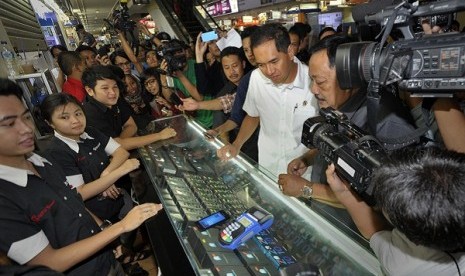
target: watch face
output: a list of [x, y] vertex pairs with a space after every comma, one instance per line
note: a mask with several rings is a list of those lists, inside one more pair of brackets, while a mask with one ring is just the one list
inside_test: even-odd
[[311, 198], [311, 197], [313, 193], [313, 189], [311, 187], [305, 186], [302, 189], [302, 197], [307, 198]]

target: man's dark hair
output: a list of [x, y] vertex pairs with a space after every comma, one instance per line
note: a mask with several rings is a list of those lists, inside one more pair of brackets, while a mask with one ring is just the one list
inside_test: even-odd
[[318, 37], [321, 41], [321, 37], [324, 33], [329, 32], [333, 32], [335, 34], [337, 33], [335, 29], [332, 27], [324, 27], [319, 33]]
[[79, 53], [83, 52], [84, 51], [90, 51], [96, 54], [97, 54], [97, 50], [95, 48], [85, 45], [79, 45], [81, 46], [77, 47], [75, 51]]
[[57, 44], [59, 45], [53, 45], [49, 50], [52, 56], [53, 57], [54, 57], [53, 54], [53, 50], [58, 49], [62, 52], [68, 51], [68, 50], [65, 46], [61, 45]]
[[0, 78], [0, 96], [15, 96], [20, 100], [22, 100], [23, 92], [19, 86], [14, 82], [6, 78]]
[[279, 52], [287, 53], [290, 44], [290, 40], [288, 32], [285, 27], [278, 23], [270, 23], [263, 25], [256, 30], [251, 36], [251, 48], [253, 49], [268, 41], [274, 40], [276, 48]]
[[310, 25], [309, 25], [305, 23], [297, 22], [289, 29], [289, 33], [292, 33], [298, 35], [300, 41], [302, 41], [311, 31], [312, 30]]
[[444, 251], [456, 251], [465, 249], [465, 154], [436, 148], [423, 148], [421, 149], [406, 149], [393, 153], [390, 161], [384, 164], [374, 172], [373, 179], [375, 188], [374, 193], [379, 206], [384, 212], [393, 225], [411, 241], [416, 244]]
[[172, 39], [170, 35], [168, 33], [164, 32], [159, 32], [159, 33], [155, 35], [160, 41], [168, 41]]
[[113, 69], [109, 68], [109, 66], [97, 65], [90, 68], [86, 69], [83, 74], [82, 78], [82, 82], [85, 87], [89, 87], [94, 90], [98, 80], [110, 79], [116, 81], [119, 88], [122, 81], [120, 78], [118, 78]]
[[82, 59], [79, 53], [74, 51], [67, 51], [65, 52], [61, 52], [58, 56], [57, 62], [59, 66], [63, 73], [67, 76], [71, 75], [73, 67], [82, 63]]
[[223, 57], [224, 57], [232, 55], [238, 56], [238, 58], [242, 61], [244, 61], [243, 52], [241, 49], [233, 46], [230, 46], [225, 48], [221, 51], [220, 58], [221, 61]]
[[77, 26], [76, 24], [75, 30], [77, 31], [84, 30], [84, 26], [82, 24], [78, 24]]
[[352, 42], [354, 41], [349, 37], [345, 35], [333, 35], [328, 37], [327, 37], [322, 40], [319, 41], [309, 49], [310, 58], [314, 53], [315, 53], [321, 50], [322, 50], [326, 49], [329, 60], [330, 67], [333, 68], [335, 65], [335, 58], [337, 49], [339, 45]]
[[244, 28], [245, 29], [241, 32], [240, 37], [241, 35], [241, 40], [242, 40], [251, 36], [253, 32], [255, 32], [258, 28], [259, 30], [259, 27], [255, 25], [253, 26], [251, 26]]

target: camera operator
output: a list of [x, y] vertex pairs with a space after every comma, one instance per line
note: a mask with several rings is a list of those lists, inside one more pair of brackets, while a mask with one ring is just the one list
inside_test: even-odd
[[95, 47], [97, 43], [97, 42], [93, 35], [85, 30], [83, 25], [82, 24], [78, 24], [75, 28], [76, 32], [77, 32], [80, 39], [79, 46], [84, 45], [86, 45], [90, 47]]
[[[340, 88], [336, 75], [335, 60], [336, 50], [339, 45], [351, 42], [351, 39], [343, 35], [332, 35], [320, 41], [310, 49], [309, 74], [311, 81], [311, 90], [317, 99], [320, 108], [331, 107], [345, 114], [351, 122], [364, 130], [368, 130], [367, 102], [366, 87], [344, 90]], [[328, 164], [316, 149], [312, 149], [302, 156], [293, 160], [288, 164], [287, 173], [279, 175], [278, 183], [284, 194], [291, 196], [310, 198], [310, 197], [332, 203], [338, 203], [328, 186], [321, 183], [326, 183], [324, 171]], [[391, 113], [386, 116], [376, 123], [376, 136], [396, 138], [411, 131], [413, 127], [399, 115]], [[310, 181], [302, 177], [309, 165], [313, 165]], [[401, 109], [401, 106], [395, 106], [396, 109]]]
[[[388, 275], [460, 275], [465, 269], [465, 177], [463, 169], [465, 165], [465, 155], [435, 148], [425, 149], [405, 149], [391, 155], [391, 160], [375, 170], [372, 180], [374, 184], [374, 195], [382, 213], [376, 212], [356, 195], [347, 183], [343, 183], [335, 172], [334, 165], [330, 165], [326, 171], [328, 182], [336, 197], [347, 209], [363, 236], [370, 240], [370, 245], [380, 262], [384, 273]], [[392, 230], [389, 222], [394, 226]]]
[[[191, 59], [187, 59], [183, 43], [179, 40], [173, 39], [162, 46], [165, 52], [169, 52], [169, 54], [164, 54], [160, 67], [164, 71], [170, 74], [173, 78], [174, 84], [174, 88], [178, 89], [183, 92], [184, 97], [191, 97], [198, 101], [204, 100], [204, 95], [197, 88], [197, 83], [195, 65], [195, 60]], [[210, 129], [213, 123], [213, 118], [212, 111], [208, 110], [198, 110], [195, 116], [196, 120], [204, 127]], [[177, 67], [180, 63], [184, 63], [181, 68], [171, 68], [174, 61]]]
[[[136, 72], [133, 70], [133, 75], [135, 75], [139, 78], [141, 74], [142, 75], [144, 69], [142, 64], [138, 59], [127, 40], [124, 34], [121, 30], [116, 29], [116, 30], [118, 34], [118, 38], [120, 39], [123, 50], [127, 57], [134, 67], [134, 68]], [[115, 65], [119, 66], [120, 67], [124, 70], [120, 65], [118, 65], [118, 62], [125, 65], [128, 61], [124, 61], [120, 58], [123, 61], [116, 61]]]

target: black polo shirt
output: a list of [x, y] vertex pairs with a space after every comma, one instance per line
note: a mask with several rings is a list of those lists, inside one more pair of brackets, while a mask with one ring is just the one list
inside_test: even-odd
[[129, 119], [132, 115], [131, 109], [125, 101], [120, 98], [115, 106], [109, 108], [104, 105], [96, 100], [92, 97], [88, 97], [88, 101], [84, 103], [83, 108], [86, 116], [87, 122], [87, 126], [91, 126], [100, 130], [104, 134], [110, 137], [119, 137], [122, 131], [124, 125]]
[[[110, 163], [110, 155], [114, 153], [120, 146], [115, 140], [103, 134], [98, 130], [89, 126], [81, 136], [79, 142], [63, 136], [55, 132], [55, 136], [52, 138], [46, 151], [46, 157], [61, 167], [70, 186], [75, 188], [85, 183], [89, 183], [100, 178], [101, 174]], [[86, 207], [101, 219], [107, 219], [113, 221], [117, 220], [120, 210], [125, 203], [122, 197], [115, 200], [108, 198], [100, 198], [97, 196], [85, 201]]]
[[[29, 159], [41, 177], [37, 176], [26, 170], [0, 165], [0, 250], [7, 253], [8, 257], [21, 264], [25, 264], [37, 255], [49, 244], [56, 250], [91, 236], [99, 231], [98, 225], [86, 210], [81, 198], [74, 190], [70, 189], [62, 171], [38, 155], [33, 154]], [[93, 256], [75, 266], [67, 271], [67, 275], [107, 275], [111, 266], [116, 261], [111, 250], [101, 250]]]

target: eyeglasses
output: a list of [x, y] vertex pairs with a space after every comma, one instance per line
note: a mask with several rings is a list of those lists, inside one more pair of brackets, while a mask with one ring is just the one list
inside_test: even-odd
[[115, 64], [119, 67], [130, 66], [131, 64], [128, 60], [127, 62], [117, 63]]

